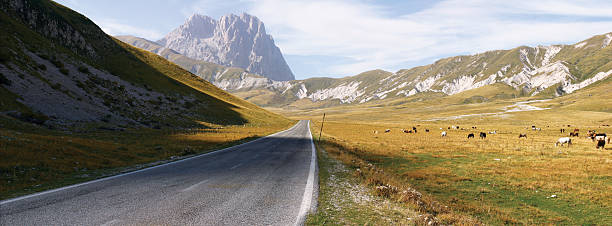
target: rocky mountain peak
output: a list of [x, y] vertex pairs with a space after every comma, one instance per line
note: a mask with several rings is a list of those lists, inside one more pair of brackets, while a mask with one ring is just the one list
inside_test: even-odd
[[241, 16], [230, 14], [223, 16], [218, 20], [205, 16], [197, 14], [192, 15], [185, 23], [168, 34], [157, 43], [192, 58], [228, 66], [239, 67], [271, 79], [280, 81], [293, 80], [294, 76], [271, 36], [266, 33], [264, 24], [256, 17], [242, 12]]

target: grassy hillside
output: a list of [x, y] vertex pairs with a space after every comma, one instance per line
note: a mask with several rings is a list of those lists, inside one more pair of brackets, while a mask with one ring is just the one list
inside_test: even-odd
[[96, 25], [84, 16], [51, 1], [3, 1], [0, 5], [0, 72], [0, 199], [93, 179], [186, 157], [254, 139], [289, 127], [295, 122], [270, 112], [221, 90], [210, 83], [155, 54], [135, 48], [107, 35]]

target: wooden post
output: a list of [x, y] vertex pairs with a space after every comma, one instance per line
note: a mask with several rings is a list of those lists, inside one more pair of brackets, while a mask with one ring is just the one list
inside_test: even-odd
[[318, 140], [319, 144], [321, 139], [323, 127], [325, 118], [325, 112], [323, 115], [323, 118], [320, 131], [319, 142]]

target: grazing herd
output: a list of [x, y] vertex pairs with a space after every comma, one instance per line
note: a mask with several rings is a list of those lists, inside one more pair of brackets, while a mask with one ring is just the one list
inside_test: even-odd
[[[604, 149], [606, 144], [610, 144], [612, 138], [608, 136], [604, 133], [598, 133], [594, 130], [589, 130], [586, 137], [591, 139], [596, 145], [596, 149]], [[580, 130], [577, 128], [570, 132], [568, 137], [561, 137], [555, 142], [555, 146], [565, 146], [569, 147], [572, 143], [572, 137], [579, 137]], [[486, 139], [488, 134], [498, 134], [497, 130], [486, 132], [479, 132], [479, 137], [482, 139]], [[402, 132], [410, 134], [417, 133], [417, 127], [413, 127], [409, 130], [405, 129], [401, 129]], [[458, 126], [450, 126], [446, 129], [465, 130], [465, 128], [461, 128]], [[476, 133], [469, 133], [467, 136], [468, 141], [470, 139], [475, 138]], [[527, 139], [527, 133], [520, 133], [518, 136], [519, 139], [523, 138]], [[531, 130], [536, 131], [541, 131], [542, 129], [535, 126], [531, 126]], [[441, 137], [446, 137], [449, 133], [446, 131], [441, 131]], [[566, 132], [566, 128], [562, 128], [559, 130], [562, 134]], [[390, 133], [392, 129], [387, 129], [383, 131], [386, 133]], [[425, 129], [426, 134], [430, 132], [429, 129]], [[477, 129], [477, 126], [472, 126], [471, 129]], [[374, 134], [378, 134], [378, 131], [374, 131]], [[569, 128], [572, 125], [568, 125]], [[441, 127], [440, 130], [444, 130]]]

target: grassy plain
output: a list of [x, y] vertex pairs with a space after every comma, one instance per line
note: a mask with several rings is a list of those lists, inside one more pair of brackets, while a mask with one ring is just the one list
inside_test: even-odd
[[[322, 113], [327, 113], [320, 145], [333, 157], [347, 165], [362, 182], [370, 187], [372, 192], [395, 201], [403, 202], [421, 213], [434, 215], [441, 224], [472, 224], [479, 222], [490, 224], [589, 224], [612, 225], [612, 144], [604, 150], [597, 150], [594, 143], [585, 137], [586, 130], [594, 130], [612, 134], [612, 123], [611, 103], [603, 101], [611, 95], [607, 85], [588, 89], [571, 95], [528, 105], [551, 109], [536, 111], [502, 112], [519, 101], [525, 101], [529, 98], [513, 99], [503, 99], [477, 104], [465, 104], [464, 100], [474, 94], [466, 93], [428, 100], [418, 96], [408, 99], [374, 103], [369, 105], [347, 106], [314, 110], [275, 110], [295, 118], [310, 118], [313, 122], [315, 139], [318, 139]], [[555, 147], [554, 143], [560, 137], [564, 137], [576, 128], [580, 129], [580, 137], [573, 138], [573, 145], [569, 147]], [[478, 139], [478, 133], [496, 131], [485, 139]], [[401, 129], [411, 129], [414, 125], [419, 133], [403, 133]], [[468, 133], [475, 133], [477, 139], [467, 139]], [[441, 131], [448, 131], [448, 137], [441, 137]], [[464, 129], [449, 129], [453, 124]], [[522, 133], [527, 134], [527, 139], [517, 137]], [[533, 124], [542, 131], [531, 130]], [[415, 189], [423, 196], [419, 196], [410, 189]], [[567, 129], [565, 133], [560, 132], [561, 128]], [[471, 115], [463, 117], [452, 116]]]

